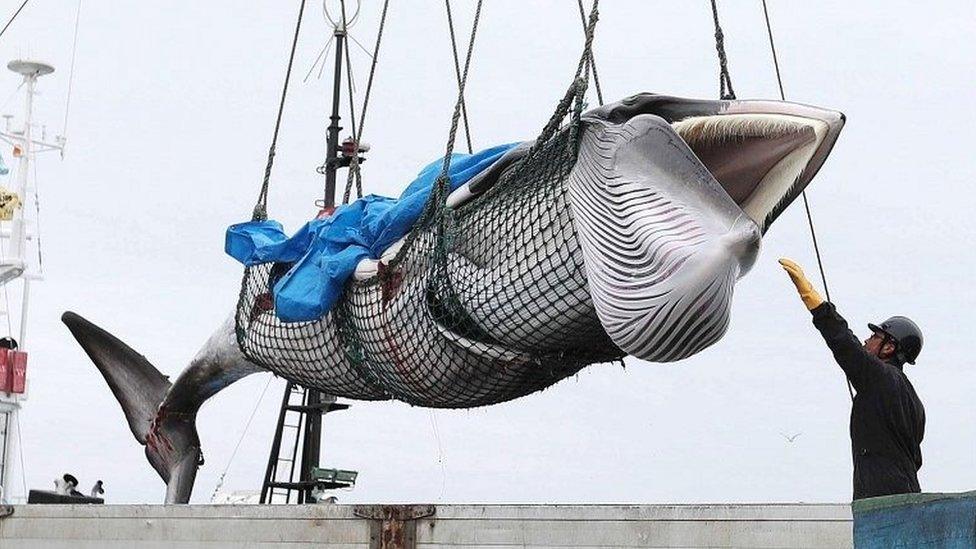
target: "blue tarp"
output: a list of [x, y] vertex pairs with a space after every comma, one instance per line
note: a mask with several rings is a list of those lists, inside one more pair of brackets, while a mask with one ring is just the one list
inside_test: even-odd
[[907, 494], [870, 498], [856, 501], [852, 504], [854, 523], [853, 533], [855, 549], [912, 549], [916, 548], [971, 549], [976, 546], [976, 492], [952, 494], [927, 493]]
[[[421, 214], [434, 183], [442, 169], [442, 158], [427, 165], [397, 199], [370, 194], [349, 204], [339, 206], [330, 217], [309, 221], [289, 239], [279, 222], [271, 220], [246, 222], [230, 226], [226, 232], [225, 251], [247, 267], [270, 262], [295, 264], [274, 285], [273, 290], [276, 316], [284, 322], [313, 321], [325, 315], [340, 296], [343, 286], [363, 258], [378, 259], [385, 249], [408, 233]], [[518, 143], [495, 146], [473, 154], [453, 154], [449, 173], [451, 190], [456, 189], [487, 168]]]

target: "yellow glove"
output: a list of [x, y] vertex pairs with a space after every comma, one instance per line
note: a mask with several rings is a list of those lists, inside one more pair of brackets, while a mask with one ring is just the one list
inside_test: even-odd
[[824, 302], [823, 298], [819, 294], [815, 289], [810, 281], [806, 277], [801, 267], [791, 260], [782, 257], [779, 261], [792, 280], [804, 304], [808, 310], [813, 310]]

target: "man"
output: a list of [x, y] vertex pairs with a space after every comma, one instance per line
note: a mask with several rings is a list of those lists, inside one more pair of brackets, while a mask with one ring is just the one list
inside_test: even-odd
[[850, 427], [854, 471], [853, 496], [855, 500], [878, 496], [921, 491], [916, 474], [922, 463], [920, 446], [924, 432], [925, 419], [923, 406], [903, 369], [905, 363], [914, 364], [921, 350], [923, 339], [919, 327], [908, 318], [896, 316], [879, 325], [869, 324], [872, 334], [862, 345], [832, 304], [823, 300], [797, 264], [787, 259], [780, 259], [780, 263], [790, 276], [803, 302], [813, 315], [813, 322], [856, 391], [851, 414]]

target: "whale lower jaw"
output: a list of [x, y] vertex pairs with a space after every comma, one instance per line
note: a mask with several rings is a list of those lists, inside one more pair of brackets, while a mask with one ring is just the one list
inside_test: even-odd
[[656, 362], [671, 362], [691, 356], [718, 341], [727, 330], [734, 283], [755, 262], [761, 239], [759, 226], [733, 201], [666, 120], [650, 115], [641, 115], [621, 124], [591, 123], [583, 133], [580, 154], [568, 185], [573, 218], [583, 255], [589, 291], [600, 322], [615, 345], [634, 357]]

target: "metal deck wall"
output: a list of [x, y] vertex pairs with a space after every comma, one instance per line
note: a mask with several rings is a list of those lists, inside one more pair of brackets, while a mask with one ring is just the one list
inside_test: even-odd
[[[851, 506], [839, 504], [781, 504], [773, 505], [437, 505], [432, 516], [416, 520], [416, 548], [546, 548], [701, 547], [724, 548], [835, 548], [852, 546]], [[241, 547], [260, 549], [367, 548], [380, 523], [361, 517], [363, 510], [349, 505], [262, 506], [60, 505], [14, 506], [12, 515], [0, 519], [0, 549], [141, 549], [209, 549]]]

